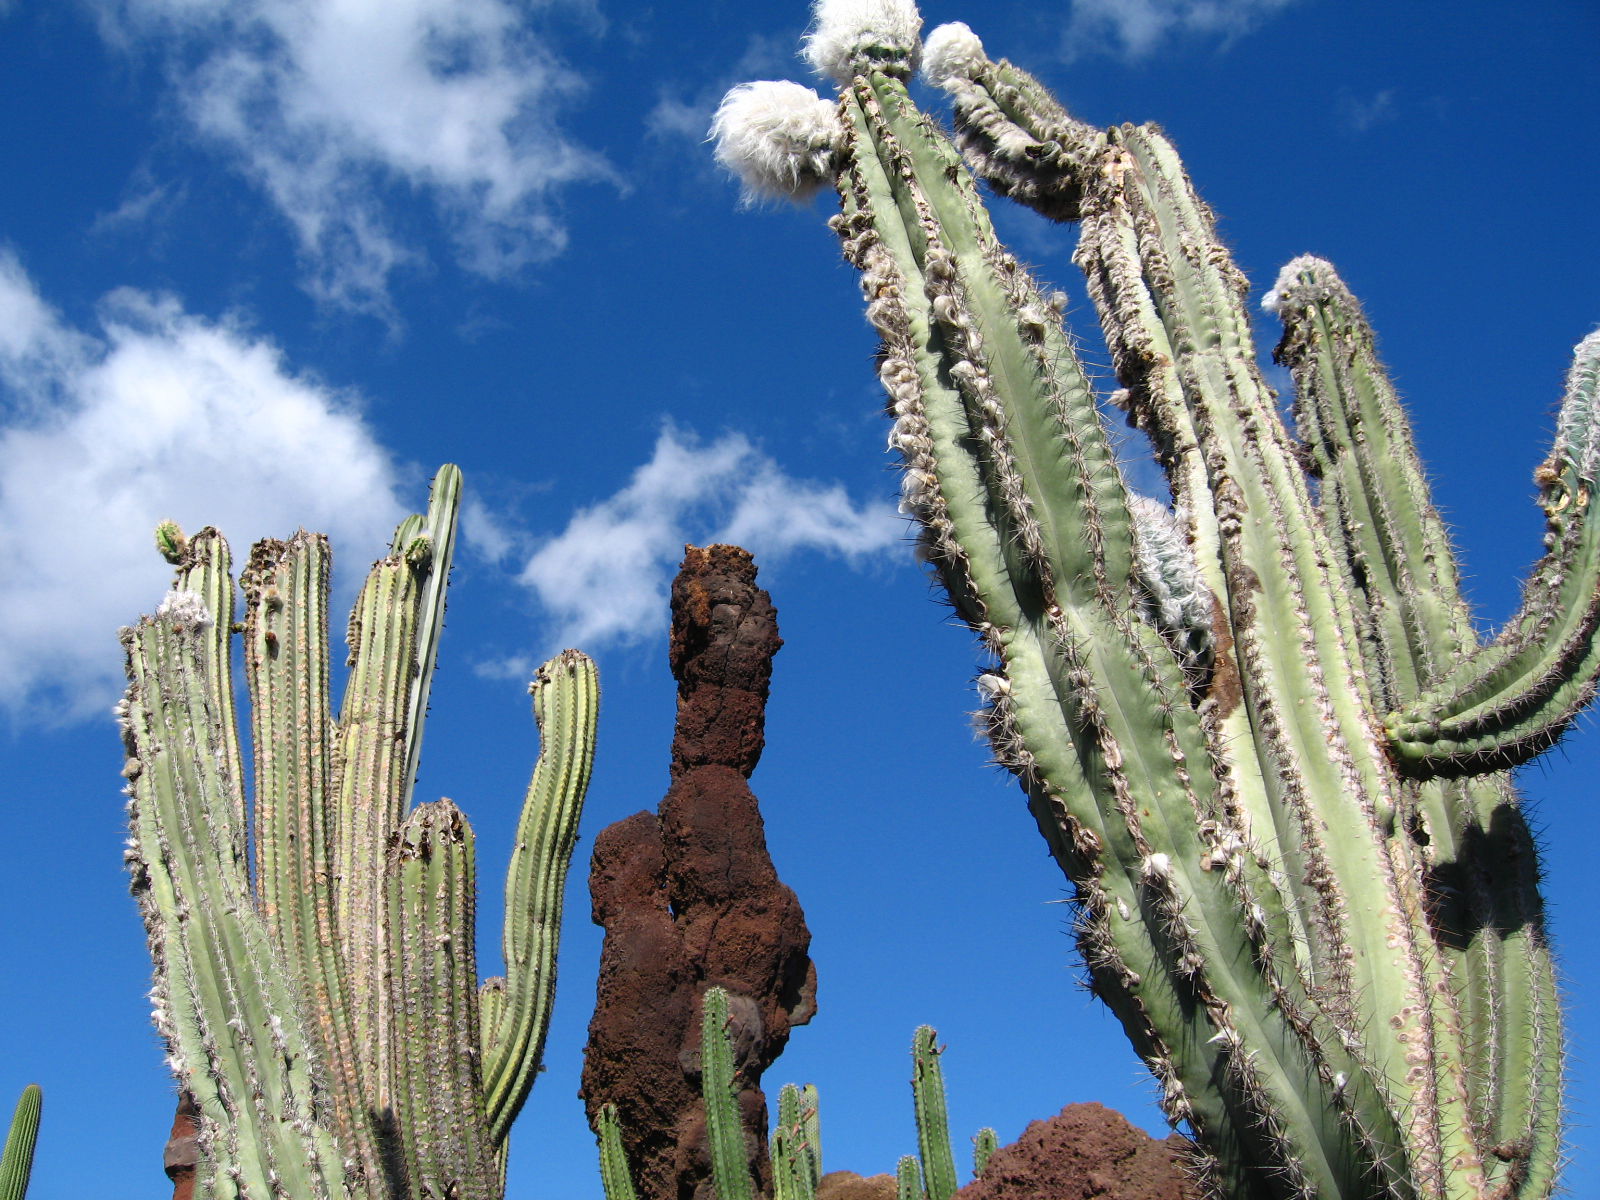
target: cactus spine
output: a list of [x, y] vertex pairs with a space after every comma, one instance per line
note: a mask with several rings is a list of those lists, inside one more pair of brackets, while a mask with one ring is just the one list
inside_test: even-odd
[[42, 1108], [42, 1090], [36, 1083], [25, 1087], [17, 1103], [0, 1158], [0, 1200], [24, 1200], [29, 1185]]
[[[201, 1154], [198, 1195], [241, 1197], [499, 1197], [509, 1128], [537, 1072], [553, 987], [562, 887], [592, 760], [597, 692], [593, 663], [571, 650], [543, 666], [531, 688], [542, 748], [523, 811], [507, 883], [506, 977], [479, 988], [474, 961], [475, 856], [467, 819], [449, 800], [410, 805], [460, 502], [460, 472], [448, 465], [437, 475], [428, 512], [401, 523], [388, 556], [372, 567], [349, 624], [349, 677], [339, 719], [330, 714], [326, 538], [305, 533], [256, 545], [241, 575], [245, 620], [236, 626], [229, 547], [212, 528], [188, 539], [166, 522], [157, 544], [178, 569], [174, 587], [155, 615], [122, 632], [131, 685], [119, 710], [126, 744], [131, 837], [126, 855], [155, 963], [154, 1014], [176, 1076], [198, 1101]], [[248, 804], [233, 702], [232, 639], [242, 632], [254, 759], [254, 805]]]
[[842, 200], [834, 225], [861, 276], [904, 470], [903, 507], [921, 523], [924, 552], [990, 660], [979, 680], [996, 755], [1018, 776], [1040, 829], [1076, 891], [1078, 941], [1093, 983], [1157, 1078], [1168, 1117], [1195, 1135], [1200, 1180], [1214, 1197], [1544, 1197], [1552, 1191], [1558, 1154], [1560, 1024], [1532, 842], [1504, 770], [1548, 746], [1594, 692], [1597, 661], [1596, 399], [1600, 338], [1579, 346], [1551, 458], [1540, 472], [1548, 547], [1505, 634], [1479, 645], [1403, 414], [1379, 369], [1363, 317], [1327, 264], [1298, 259], [1270, 297], [1287, 331], [1279, 353], [1297, 378], [1296, 440], [1256, 368], [1246, 289], [1170, 143], [1152, 126], [1095, 129], [1071, 117], [1025, 71], [990, 58], [965, 25], [937, 29], [922, 52], [925, 76], [954, 95], [957, 138], [969, 164], [997, 191], [1082, 228], [1078, 252], [1123, 388], [1114, 398], [1152, 439], [1172, 490], [1172, 507], [1130, 493], [1055, 305], [998, 242], [963, 157], [907, 94], [920, 22], [907, 0], [822, 0], [807, 56], [841, 85], [833, 123], [822, 122], [814, 95], [788, 121], [747, 119], [779, 98], [746, 84], [718, 112], [719, 156], [758, 190], [830, 173]]

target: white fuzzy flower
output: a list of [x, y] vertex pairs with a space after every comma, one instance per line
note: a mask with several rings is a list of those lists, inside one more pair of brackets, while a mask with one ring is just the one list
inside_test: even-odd
[[800, 84], [788, 81], [762, 81], [738, 85], [726, 94], [713, 119], [710, 134], [716, 145], [716, 159], [739, 177], [749, 195], [802, 199], [833, 179], [833, 160], [843, 134], [835, 104]]
[[815, 70], [844, 86], [854, 77], [861, 59], [868, 58], [881, 65], [900, 65], [906, 72], [915, 71], [920, 47], [921, 16], [912, 0], [816, 0], [813, 10], [813, 25], [805, 40], [802, 54]]
[[951, 22], [939, 26], [930, 33], [924, 42], [921, 68], [923, 77], [930, 85], [947, 89], [962, 80], [970, 78], [988, 60], [982, 42], [964, 22]]
[[1300, 276], [1308, 272], [1320, 277], [1325, 272], [1331, 272], [1332, 268], [1325, 260], [1311, 255], [1301, 255], [1289, 261], [1280, 271], [1272, 289], [1265, 294], [1261, 302], [1262, 310], [1281, 316], [1282, 307], [1289, 293], [1300, 284]]
[[176, 626], [200, 629], [211, 627], [216, 622], [199, 593], [185, 590], [172, 590], [167, 593], [157, 611], [157, 617], [166, 620]]

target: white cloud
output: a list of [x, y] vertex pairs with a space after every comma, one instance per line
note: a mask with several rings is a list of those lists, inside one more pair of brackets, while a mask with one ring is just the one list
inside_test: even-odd
[[526, 26], [520, 7], [506, 0], [100, 0], [108, 38], [131, 45], [151, 43], [166, 53], [185, 116], [197, 131], [223, 148], [268, 196], [293, 229], [311, 272], [307, 288], [324, 302], [390, 317], [387, 283], [395, 269], [420, 262], [421, 255], [399, 235], [383, 197], [429, 196], [466, 269], [501, 277], [563, 250], [567, 236], [555, 204], [555, 193], [574, 182], [611, 177], [607, 165], [560, 130], [554, 118], [583, 85]]
[[185, 313], [174, 300], [123, 289], [102, 301], [98, 333], [72, 330], [42, 300], [15, 256], [0, 251], [0, 562], [0, 629], [0, 707], [17, 719], [71, 719], [102, 711], [122, 684], [115, 629], [154, 607], [168, 585], [170, 570], [153, 549], [152, 529], [168, 516], [191, 532], [209, 523], [225, 531], [239, 559], [256, 537], [288, 535], [301, 526], [329, 532], [340, 561], [361, 567], [382, 548], [400, 514], [391, 459], [365, 426], [350, 397], [289, 371], [275, 346], [233, 323], [208, 321]]
[[1397, 119], [1396, 91], [1390, 87], [1363, 98], [1348, 94], [1341, 95], [1337, 102], [1337, 111], [1340, 122], [1347, 132], [1360, 135], [1376, 126]]
[[1103, 45], [1107, 36], [1115, 41], [1115, 51], [1131, 60], [1146, 57], [1170, 39], [1182, 37], [1219, 38], [1227, 42], [1249, 32], [1296, 0], [1074, 0], [1066, 41], [1068, 54], [1080, 55]]
[[557, 625], [551, 644], [594, 649], [609, 643], [634, 643], [666, 627], [668, 586], [686, 543], [727, 542], [746, 546], [763, 565], [800, 551], [818, 551], [855, 560], [881, 554], [907, 542], [907, 525], [888, 501], [855, 504], [840, 485], [793, 478], [743, 436], [729, 433], [707, 444], [669, 426], [659, 436], [652, 457], [618, 493], [574, 515], [565, 529], [530, 555], [520, 577]]

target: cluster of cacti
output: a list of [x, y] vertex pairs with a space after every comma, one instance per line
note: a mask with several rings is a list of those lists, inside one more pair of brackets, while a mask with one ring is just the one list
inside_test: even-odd
[[[716, 1200], [753, 1200], [758, 1195], [749, 1160], [738, 1099], [737, 1072], [727, 990], [715, 986], [704, 993], [702, 1007], [700, 1077]], [[945, 1091], [939, 1061], [941, 1052], [934, 1029], [923, 1025], [914, 1035], [912, 1085], [919, 1155], [901, 1157], [897, 1167], [898, 1200], [950, 1200], [958, 1188], [948, 1128]], [[823, 1175], [817, 1088], [787, 1084], [780, 1091], [778, 1120], [770, 1138], [773, 1185], [771, 1200], [814, 1200]], [[607, 1104], [596, 1121], [606, 1200], [635, 1200], [615, 1107]], [[975, 1137], [974, 1173], [980, 1176], [998, 1141], [994, 1130], [985, 1128]]]
[[[504, 941], [507, 976], [479, 986], [475, 961], [473, 833], [452, 801], [411, 804], [460, 503], [460, 472], [441, 468], [426, 515], [408, 517], [364, 584], [349, 625], [348, 681], [337, 721], [330, 710], [327, 621], [330, 550], [321, 534], [258, 542], [240, 578], [245, 612], [237, 625], [229, 547], [213, 528], [187, 538], [169, 522], [157, 534], [178, 575], [157, 614], [122, 632], [131, 685], [119, 710], [126, 746], [131, 833], [126, 856], [155, 962], [154, 1017], [175, 1075], [199, 1106], [198, 1196], [488, 1199], [502, 1195], [508, 1133], [538, 1071], [553, 993], [563, 885], [593, 755], [597, 690], [593, 663], [571, 650], [541, 667], [531, 689], [542, 744], [517, 831], [508, 878]], [[232, 681], [235, 634], [242, 634], [254, 767], [253, 800], [248, 802]]]
[[42, 1091], [38, 1085], [30, 1084], [24, 1088], [16, 1106], [0, 1157], [0, 1200], [24, 1200], [30, 1179], [42, 1108]]
[[[1070, 116], [1021, 68], [991, 60], [965, 25], [947, 25], [927, 37], [909, 0], [822, 0], [805, 54], [840, 86], [836, 102], [791, 83], [745, 84], [728, 94], [715, 122], [719, 156], [758, 194], [837, 188], [845, 256], [860, 269], [903, 472], [903, 508], [921, 524], [922, 550], [989, 659], [978, 681], [997, 758], [1017, 775], [1042, 833], [1075, 889], [1078, 941], [1094, 990], [1113, 1010], [1158, 1081], [1166, 1114], [1195, 1137], [1198, 1178], [1213, 1197], [1542, 1197], [1552, 1191], [1559, 1157], [1560, 1020], [1533, 847], [1506, 770], [1551, 744], [1595, 690], [1600, 534], [1592, 515], [1600, 455], [1600, 336], [1579, 345], [1552, 454], [1536, 475], [1550, 534], [1517, 616], [1487, 644], [1475, 632], [1403, 413], [1378, 365], [1364, 316], [1327, 263], [1296, 259], [1267, 299], [1286, 327], [1279, 353], [1296, 378], [1294, 434], [1257, 366], [1243, 280], [1168, 140], [1152, 125], [1097, 129]], [[1170, 506], [1131, 492], [1060, 310], [996, 238], [972, 172], [997, 191], [1081, 228], [1078, 254], [1122, 387], [1111, 399], [1150, 437], [1171, 488]], [[954, 95], [957, 148], [906, 91], [920, 58], [923, 77]]]

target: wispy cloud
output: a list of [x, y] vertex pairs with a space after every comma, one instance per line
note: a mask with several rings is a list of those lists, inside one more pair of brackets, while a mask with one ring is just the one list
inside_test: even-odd
[[[742, 435], [730, 433], [707, 443], [668, 425], [660, 434], [650, 460], [634, 472], [627, 485], [610, 497], [573, 515], [564, 530], [529, 554], [519, 576], [553, 623], [549, 647], [579, 645], [587, 649], [639, 641], [666, 627], [668, 585], [685, 543], [729, 542], [747, 547], [763, 565], [803, 551], [818, 552], [857, 561], [893, 550], [907, 540], [906, 524], [889, 502], [855, 502], [840, 484], [794, 478]], [[512, 674], [523, 664], [506, 664]]]
[[329, 532], [345, 561], [362, 564], [381, 548], [399, 515], [394, 468], [349, 396], [291, 371], [274, 345], [235, 323], [190, 316], [172, 299], [124, 289], [104, 298], [96, 332], [73, 329], [44, 300], [14, 255], [0, 250], [0, 548], [0, 629], [0, 707], [15, 720], [66, 720], [101, 711], [121, 685], [115, 630], [157, 602], [171, 572], [154, 551], [151, 534], [157, 520], [170, 517], [191, 531], [209, 523], [223, 529], [239, 555], [255, 537], [288, 535], [301, 525]]
[[1068, 55], [1077, 57], [1103, 47], [1131, 60], [1145, 58], [1170, 41], [1182, 38], [1203, 38], [1230, 41], [1249, 32], [1296, 0], [1074, 0], [1065, 43]]
[[1340, 95], [1337, 104], [1337, 112], [1340, 123], [1348, 133], [1361, 134], [1380, 124], [1393, 120], [1398, 116], [1395, 89], [1381, 89], [1370, 96], [1360, 97], [1349, 94]]
[[522, 7], [507, 0], [173, 0], [100, 0], [103, 28], [111, 40], [164, 55], [183, 115], [193, 130], [223, 150], [266, 195], [292, 228], [308, 268], [307, 288], [323, 302], [394, 319], [386, 289], [395, 270], [422, 262], [420, 253], [400, 233], [388, 200], [427, 195], [467, 270], [498, 278], [563, 250], [568, 236], [555, 198], [569, 184], [611, 178], [606, 162], [562, 131], [557, 118], [582, 90], [583, 83], [527, 26]]

